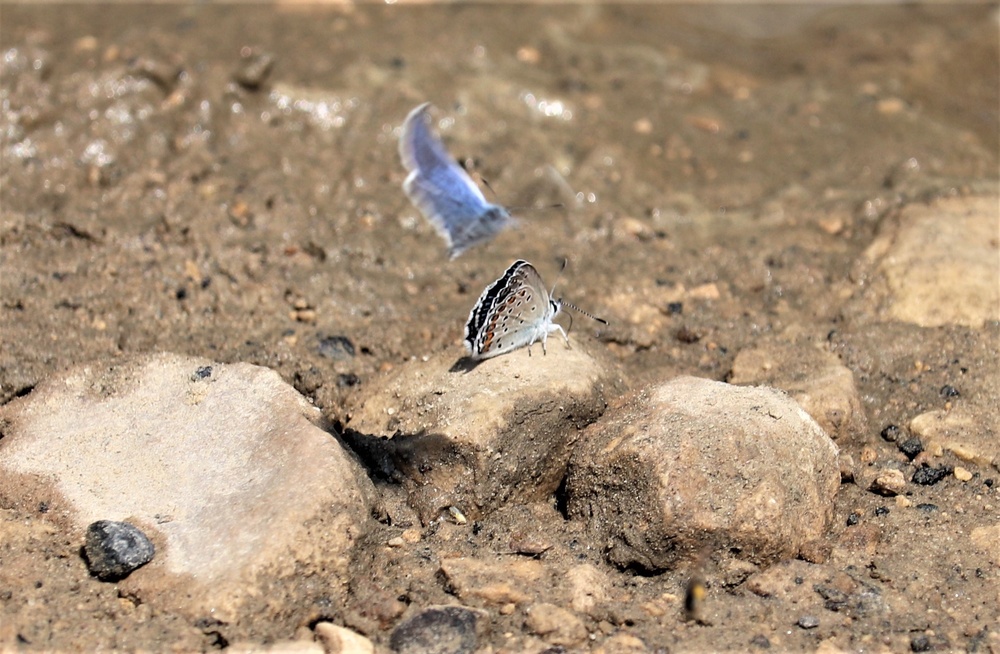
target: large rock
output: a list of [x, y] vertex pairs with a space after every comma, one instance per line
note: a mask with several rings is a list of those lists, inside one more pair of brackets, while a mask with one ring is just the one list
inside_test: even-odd
[[729, 379], [730, 383], [741, 385], [766, 385], [785, 390], [833, 439], [863, 438], [867, 430], [867, 418], [851, 370], [840, 363], [836, 355], [809, 344], [786, 343], [775, 341], [764, 341], [751, 348], [741, 350], [734, 361]]
[[[49, 515], [80, 536], [94, 520], [126, 520], [138, 526], [156, 543], [156, 557], [119, 584], [122, 591], [158, 608], [229, 625], [228, 637], [268, 635], [267, 607], [282, 593], [287, 595], [283, 609], [307, 615], [317, 598], [339, 598], [348, 575], [353, 545], [365, 532], [375, 491], [360, 467], [331, 435], [315, 425], [320, 413], [271, 370], [246, 364], [222, 365], [205, 360], [165, 354], [110, 364], [82, 366], [42, 383], [29, 395], [0, 408], [0, 499], [5, 505], [29, 507], [48, 502]], [[307, 583], [310, 572], [323, 574], [324, 584]], [[257, 623], [244, 620], [250, 613], [259, 616]]]
[[837, 447], [821, 428], [787, 395], [766, 387], [741, 387], [684, 376], [638, 394], [586, 430], [573, 457], [567, 482], [568, 509], [571, 517], [584, 520], [606, 543], [609, 560], [622, 567], [634, 566], [653, 571], [672, 568], [680, 559], [707, 546], [737, 553], [740, 557], [758, 563], [794, 556], [802, 546], [824, 534], [840, 479]]
[[605, 397], [615, 386], [606, 368], [577, 345], [569, 349], [559, 337], [549, 339], [547, 356], [538, 345], [485, 361], [474, 367], [440, 355], [425, 361], [410, 361], [374, 384], [352, 410], [345, 434], [356, 450], [364, 452], [378, 471], [405, 482], [411, 504], [426, 523], [455, 506], [471, 519], [511, 502], [529, 502], [549, 497], [560, 485], [580, 429], [595, 420], [606, 409]]

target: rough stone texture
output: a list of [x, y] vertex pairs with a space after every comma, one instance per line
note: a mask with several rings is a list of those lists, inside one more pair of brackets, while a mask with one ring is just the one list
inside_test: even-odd
[[951, 452], [960, 459], [974, 463], [980, 466], [990, 466], [1000, 470], [1000, 413], [994, 408], [991, 412], [982, 406], [971, 406], [967, 403], [962, 403], [951, 410], [936, 410], [915, 416], [909, 423], [909, 432], [919, 437], [926, 450], [937, 446]]
[[[274, 598], [283, 592], [296, 599], [285, 609], [307, 611], [315, 593], [336, 597], [347, 574], [353, 545], [365, 531], [374, 492], [360, 468], [332, 436], [315, 425], [319, 412], [270, 370], [246, 364], [223, 365], [200, 359], [164, 354], [105, 364], [84, 365], [43, 383], [29, 395], [0, 408], [3, 438], [0, 442], [0, 501], [10, 506], [49, 503], [49, 515], [80, 532], [97, 519], [130, 520], [157, 543], [157, 557], [120, 584], [122, 591], [164, 610], [173, 609], [193, 618], [211, 617], [230, 626], [241, 638], [265, 633], [262, 588]], [[323, 572], [326, 583], [313, 591], [295, 586], [310, 570]], [[256, 623], [240, 623], [241, 617], [256, 611]]]
[[554, 646], [573, 647], [582, 643], [589, 634], [581, 621], [573, 612], [552, 604], [540, 603], [529, 607], [525, 624], [528, 630]]
[[708, 546], [734, 551], [747, 560], [759, 562], [794, 556], [802, 545], [823, 534], [839, 484], [838, 448], [816, 423], [786, 395], [772, 389], [740, 387], [698, 378], [682, 377], [641, 392], [587, 429], [573, 458], [567, 483], [569, 515], [584, 520], [606, 540], [609, 558], [614, 564], [652, 570], [671, 568], [679, 558]]
[[374, 654], [375, 650], [373, 644], [368, 638], [349, 629], [329, 622], [319, 622], [314, 629], [317, 639], [322, 643], [325, 654]]
[[523, 559], [496, 561], [486, 561], [472, 558], [456, 557], [441, 560], [441, 571], [450, 591], [457, 597], [467, 602], [479, 602], [498, 606], [509, 603], [521, 604], [531, 600], [530, 588], [537, 588], [548, 575], [546, 567], [539, 561], [532, 559]]
[[549, 340], [547, 355], [543, 355], [540, 347], [526, 348], [472, 366], [443, 355], [424, 361], [410, 361], [371, 386], [350, 415], [346, 434], [355, 449], [366, 454], [375, 470], [406, 482], [410, 502], [425, 522], [438, 517], [451, 506], [457, 506], [470, 520], [510, 502], [528, 502], [549, 496], [559, 487], [580, 428], [594, 421], [605, 409], [605, 396], [614, 387], [606, 367], [590, 356], [578, 343], [569, 348], [558, 338]]
[[867, 430], [867, 419], [851, 370], [843, 365], [834, 354], [809, 344], [795, 344], [766, 341], [757, 347], [740, 351], [735, 359], [729, 379], [730, 383], [741, 385], [768, 385], [786, 391], [832, 438], [840, 440], [846, 437], [862, 438]]
[[476, 651], [479, 633], [484, 630], [488, 622], [488, 616], [483, 612], [460, 606], [433, 606], [422, 610], [400, 623], [394, 630], [390, 638], [390, 648], [399, 654], [471, 654]]
[[84, 549], [90, 572], [103, 581], [116, 581], [128, 576], [131, 572], [151, 561], [155, 553], [155, 546], [140, 529], [126, 522], [101, 520], [93, 523], [87, 528]]
[[1000, 240], [997, 235], [1000, 224], [1000, 200], [993, 196], [940, 198], [929, 205], [910, 204], [903, 209], [899, 217], [872, 242], [866, 253], [869, 259], [877, 262], [877, 270], [885, 284], [886, 295], [883, 311], [885, 317], [930, 327], [952, 324], [980, 327], [987, 321], [1000, 320], [1000, 285], [997, 280], [1000, 267]]

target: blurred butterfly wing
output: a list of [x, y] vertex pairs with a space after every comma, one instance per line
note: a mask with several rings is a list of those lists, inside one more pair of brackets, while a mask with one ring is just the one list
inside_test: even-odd
[[533, 343], [546, 331], [552, 317], [548, 293], [536, 269], [530, 263], [520, 260], [510, 266], [503, 276], [486, 289], [470, 315], [466, 330], [466, 347], [473, 359], [491, 358]]
[[503, 208], [486, 201], [482, 193], [465, 171], [456, 163], [430, 128], [427, 112], [430, 103], [425, 103], [412, 110], [404, 123], [399, 145], [400, 156], [404, 166], [410, 172], [403, 185], [404, 191], [413, 203], [431, 223], [450, 246], [451, 259], [455, 257], [471, 246], [490, 239], [509, 223], [509, 215]]

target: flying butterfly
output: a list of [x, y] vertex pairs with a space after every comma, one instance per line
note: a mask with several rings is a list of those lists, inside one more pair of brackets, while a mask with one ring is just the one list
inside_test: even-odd
[[449, 258], [454, 259], [471, 247], [488, 241], [501, 231], [516, 222], [505, 207], [488, 202], [478, 187], [466, 172], [447, 152], [443, 144], [430, 128], [429, 103], [424, 103], [412, 110], [404, 122], [399, 143], [399, 152], [403, 165], [409, 173], [403, 184], [404, 191], [411, 201], [435, 228], [449, 247]]

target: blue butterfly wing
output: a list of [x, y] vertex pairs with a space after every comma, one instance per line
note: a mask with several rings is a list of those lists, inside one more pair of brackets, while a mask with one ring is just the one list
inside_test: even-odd
[[439, 139], [430, 129], [427, 114], [428, 102], [411, 111], [404, 123], [399, 146], [400, 157], [409, 174], [403, 185], [404, 190], [411, 201], [431, 223], [450, 246], [451, 258], [455, 257], [471, 246], [490, 239], [511, 222], [509, 213], [501, 207], [487, 202], [482, 193], [465, 171], [450, 156]]

